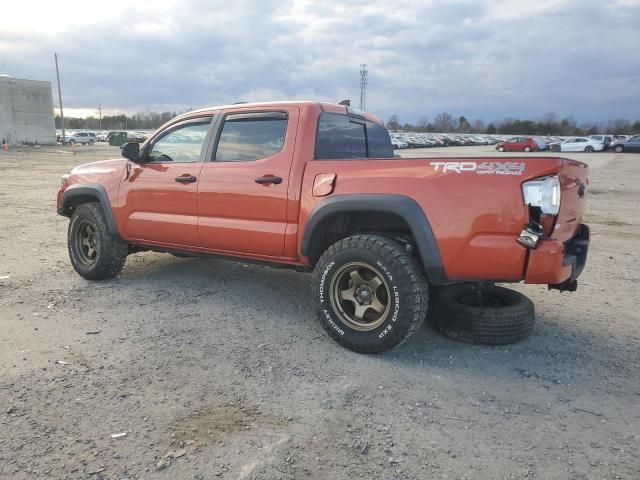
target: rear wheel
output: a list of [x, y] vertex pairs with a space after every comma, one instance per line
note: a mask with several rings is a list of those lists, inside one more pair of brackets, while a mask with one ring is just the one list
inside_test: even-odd
[[505, 148], [503, 146], [499, 146], [498, 149], [498, 151], [503, 152], [505, 151]]
[[588, 146], [586, 147], [585, 148], [585, 152], [590, 153], [594, 152], [594, 148], [592, 146]]
[[618, 153], [622, 153], [623, 151], [623, 147], [622, 145], [618, 145], [615, 147], [615, 151]]
[[313, 278], [313, 294], [318, 318], [325, 330], [341, 345], [354, 351], [364, 353], [380, 353], [398, 346], [410, 337], [425, 318], [428, 302], [427, 284], [420, 266], [399, 242], [377, 235], [357, 235], [336, 242], [322, 255], [315, 268]]
[[531, 147], [527, 146], [524, 147], [524, 152], [531, 152]]
[[97, 203], [86, 203], [77, 207], [72, 215], [68, 230], [68, 249], [72, 265], [79, 275], [87, 279], [94, 280], [111, 278], [116, 276], [124, 266], [128, 252], [128, 245], [117, 238], [109, 232], [101, 206]]
[[535, 312], [533, 302], [521, 293], [506, 288], [490, 285], [472, 285], [464, 284], [439, 288], [432, 299], [429, 321], [436, 330], [448, 337], [465, 342], [492, 345], [499, 345], [513, 343], [526, 339], [533, 332], [535, 321]]

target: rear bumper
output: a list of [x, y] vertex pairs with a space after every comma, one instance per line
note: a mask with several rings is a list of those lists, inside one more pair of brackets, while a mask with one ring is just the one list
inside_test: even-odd
[[564, 243], [556, 240], [543, 240], [536, 249], [530, 251], [525, 278], [525, 283], [538, 284], [548, 284], [550, 288], [554, 288], [562, 290], [575, 290], [576, 280], [583, 270], [586, 262], [590, 237], [590, 231], [588, 226], [581, 224], [572, 238]]

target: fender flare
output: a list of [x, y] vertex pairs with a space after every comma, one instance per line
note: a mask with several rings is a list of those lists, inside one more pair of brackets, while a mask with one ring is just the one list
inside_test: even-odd
[[71, 185], [67, 188], [62, 195], [60, 206], [56, 213], [63, 216], [71, 217], [73, 210], [72, 208], [73, 200], [82, 197], [88, 198], [91, 197], [96, 198], [100, 204], [103, 211], [109, 232], [119, 238], [120, 238], [108, 195], [105, 188], [101, 184], [85, 183]]
[[325, 219], [335, 214], [342, 213], [373, 212], [380, 212], [391, 213], [399, 216], [407, 223], [415, 240], [425, 273], [430, 283], [437, 285], [450, 283], [444, 270], [440, 254], [432, 228], [422, 208], [412, 199], [403, 195], [389, 194], [350, 194], [333, 196], [317, 204], [310, 213], [305, 224], [301, 246], [301, 254], [307, 257], [319, 256], [313, 241], [317, 230]]

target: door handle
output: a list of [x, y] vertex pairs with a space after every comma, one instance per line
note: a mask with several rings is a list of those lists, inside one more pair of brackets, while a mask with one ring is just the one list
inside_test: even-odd
[[255, 182], [261, 184], [265, 185], [274, 184], [281, 184], [283, 180], [281, 177], [270, 175], [266, 175], [255, 179]]
[[196, 182], [197, 178], [195, 176], [187, 175], [182, 175], [184, 176], [179, 176], [175, 178], [175, 181], [181, 183], [192, 183]]

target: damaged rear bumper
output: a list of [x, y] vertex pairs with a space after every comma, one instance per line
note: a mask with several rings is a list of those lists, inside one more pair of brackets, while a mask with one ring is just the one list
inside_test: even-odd
[[540, 284], [548, 284], [549, 288], [564, 291], [575, 291], [577, 287], [577, 279], [585, 267], [590, 237], [590, 231], [588, 226], [581, 224], [572, 238], [564, 243], [556, 240], [542, 240], [536, 249], [530, 250], [525, 279], [525, 283]]

